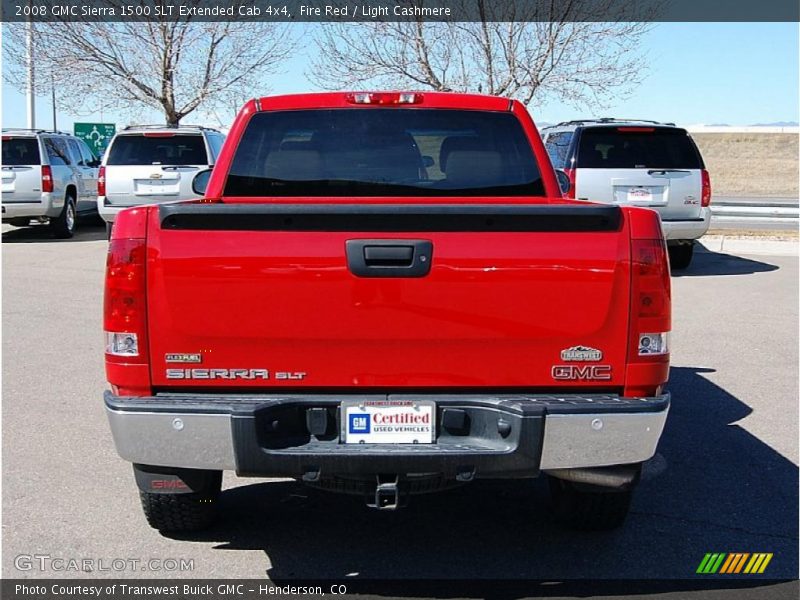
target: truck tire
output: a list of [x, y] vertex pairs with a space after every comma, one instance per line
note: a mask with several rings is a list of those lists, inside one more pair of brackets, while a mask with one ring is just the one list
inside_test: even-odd
[[586, 486], [548, 476], [550, 488], [550, 493], [554, 514], [557, 521], [568, 528], [586, 531], [607, 531], [617, 528], [622, 525], [628, 513], [634, 488], [623, 490], [602, 490], [595, 487]]
[[72, 238], [74, 234], [77, 216], [76, 209], [76, 202], [74, 196], [67, 195], [65, 199], [64, 206], [59, 216], [52, 220], [50, 225], [54, 235], [56, 238], [65, 239]]
[[206, 488], [198, 492], [174, 494], [162, 493], [155, 493], [140, 491], [140, 498], [143, 510], [148, 523], [151, 527], [162, 532], [194, 532], [206, 529], [213, 524], [217, 515], [217, 505], [221, 487], [222, 471]]
[[668, 250], [670, 265], [673, 270], [682, 270], [688, 268], [693, 258], [694, 242], [689, 243], [684, 243], [668, 246]]

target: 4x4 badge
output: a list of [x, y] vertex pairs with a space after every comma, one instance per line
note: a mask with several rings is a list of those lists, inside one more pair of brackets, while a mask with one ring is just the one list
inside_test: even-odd
[[599, 361], [602, 359], [603, 355], [602, 351], [589, 347], [578, 345], [562, 350], [560, 355], [562, 361]]

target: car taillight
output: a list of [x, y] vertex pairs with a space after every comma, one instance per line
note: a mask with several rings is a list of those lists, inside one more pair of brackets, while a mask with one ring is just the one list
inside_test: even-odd
[[52, 171], [51, 166], [45, 165], [41, 167], [41, 184], [42, 192], [53, 192], [54, 188], [54, 184], [52, 175]]
[[146, 248], [145, 239], [111, 239], [107, 259], [104, 306], [104, 329], [106, 340], [106, 357], [118, 357], [126, 362], [142, 363], [147, 361], [146, 329], [145, 262]]
[[706, 169], [702, 169], [702, 187], [701, 206], [706, 207], [710, 206], [711, 202], [711, 185], [709, 173]]
[[350, 93], [346, 95], [346, 102], [353, 104], [366, 104], [387, 105], [410, 104], [417, 104], [421, 103], [423, 99], [423, 95], [419, 93], [403, 92], [375, 93], [376, 92], [358, 92], [354, 93]]
[[106, 170], [105, 166], [100, 166], [98, 174], [97, 186], [97, 190], [98, 195], [102, 196], [106, 196]]
[[631, 352], [635, 357], [631, 359], [636, 361], [646, 356], [663, 356], [669, 353], [668, 334], [671, 328], [671, 290], [670, 273], [665, 242], [661, 239], [633, 239], [632, 244], [632, 311]]
[[576, 169], [572, 168], [564, 169], [564, 171], [568, 177], [570, 184], [568, 190], [564, 193], [564, 197], [574, 199], [576, 196]]

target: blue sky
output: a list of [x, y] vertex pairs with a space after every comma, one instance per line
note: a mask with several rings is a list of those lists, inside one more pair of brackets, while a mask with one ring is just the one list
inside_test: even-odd
[[[798, 23], [658, 23], [644, 39], [641, 50], [647, 57], [649, 72], [642, 85], [626, 99], [611, 101], [608, 109], [578, 109], [556, 102], [530, 108], [537, 122], [551, 122], [582, 117], [610, 116], [644, 118], [676, 122], [683, 125], [724, 123], [735, 125], [800, 120], [798, 113]], [[265, 83], [272, 93], [288, 93], [315, 90], [303, 74], [308, 56], [300, 55], [285, 64], [284, 73]], [[4, 82], [2, 102], [2, 126], [25, 126], [24, 96]], [[52, 108], [47, 97], [37, 99], [37, 127], [52, 126]], [[58, 113], [59, 129], [71, 129], [73, 121], [100, 121], [100, 114], [78, 117], [64, 113]], [[123, 125], [129, 123], [126, 115], [105, 113], [102, 120]], [[155, 111], [152, 115], [153, 122], [162, 122], [163, 118]], [[262, 90], [253, 90], [257, 96]]]

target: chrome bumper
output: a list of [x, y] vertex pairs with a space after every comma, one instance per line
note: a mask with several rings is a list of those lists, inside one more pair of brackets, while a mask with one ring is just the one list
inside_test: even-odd
[[[212, 397], [158, 396], [150, 398], [120, 398], [105, 392], [106, 410], [117, 451], [124, 460], [145, 465], [235, 471], [252, 476], [302, 476], [310, 466], [332, 473], [349, 472], [427, 472], [427, 468], [446, 472], [472, 464], [477, 477], [533, 477], [540, 471], [640, 463], [654, 456], [669, 410], [669, 394], [648, 399], [582, 395], [544, 396], [475, 396], [425, 396], [437, 402], [440, 419], [442, 409], [451, 408], [468, 412], [475, 433], [452, 435], [440, 426], [436, 444], [399, 446], [344, 445], [337, 438], [321, 440], [310, 434], [304, 443], [265, 442], [265, 430], [278, 414], [302, 413], [305, 407], [328, 407], [334, 416], [342, 397], [289, 395], [278, 397]], [[491, 427], [501, 419], [512, 424], [505, 437]]]

